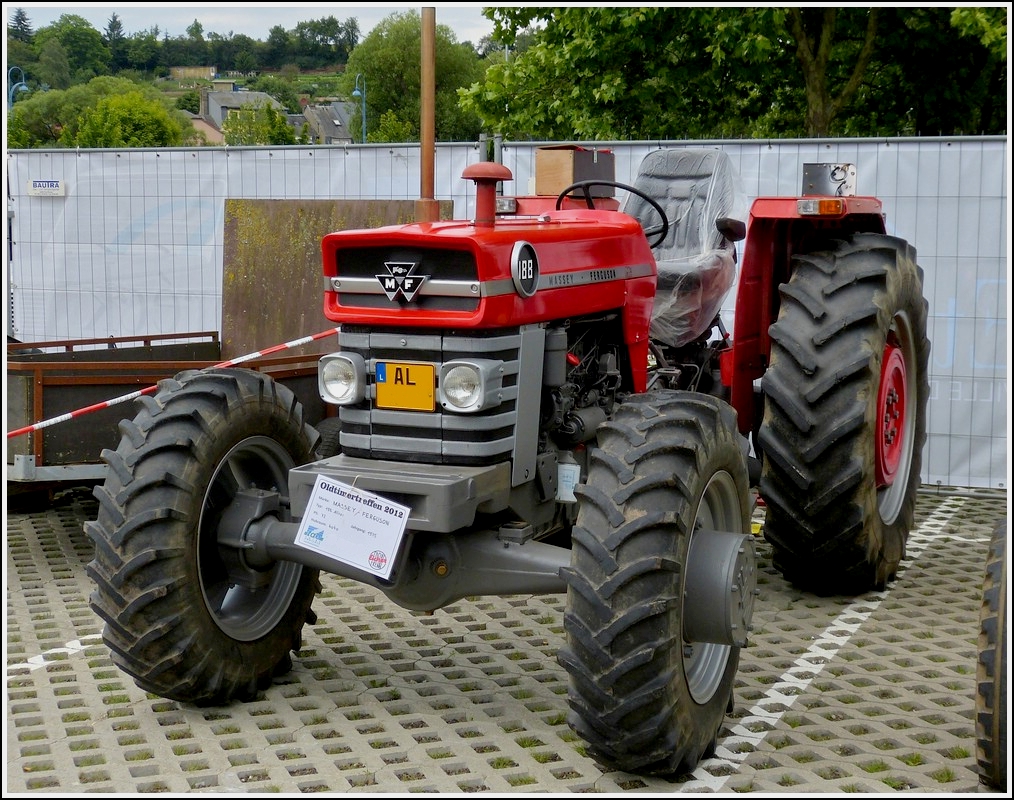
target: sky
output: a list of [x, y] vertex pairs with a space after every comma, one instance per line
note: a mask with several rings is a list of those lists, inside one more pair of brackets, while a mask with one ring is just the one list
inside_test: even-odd
[[[269, 3], [253, 2], [211, 5], [197, 5], [178, 3], [124, 3], [114, 6], [91, 3], [72, 5], [50, 3], [12, 2], [3, 4], [7, 23], [16, 7], [24, 9], [34, 30], [55, 22], [62, 14], [75, 14], [87, 20], [97, 31], [104, 31], [113, 12], [119, 16], [126, 36], [148, 30], [157, 24], [161, 35], [185, 36], [187, 28], [197, 19], [203, 27], [205, 37], [210, 31], [225, 36], [229, 34], [244, 34], [256, 40], [266, 41], [271, 28], [279, 24], [286, 30], [293, 30], [297, 23], [334, 15], [341, 22], [354, 17], [358, 19], [361, 38], [365, 37], [381, 20], [394, 13], [412, 10], [420, 11], [424, 6], [377, 4], [350, 5], [334, 3]], [[426, 7], [436, 8], [436, 24], [450, 27], [459, 42], [469, 41], [476, 45], [483, 36], [492, 32], [494, 24], [481, 15], [482, 4], [442, 3], [427, 3]]]

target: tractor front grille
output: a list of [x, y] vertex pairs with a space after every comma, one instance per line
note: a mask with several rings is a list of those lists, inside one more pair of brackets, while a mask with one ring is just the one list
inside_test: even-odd
[[478, 284], [478, 270], [474, 256], [470, 252], [447, 249], [433, 249], [398, 246], [345, 247], [336, 252], [336, 292], [338, 304], [345, 307], [387, 309], [394, 303], [407, 302], [403, 295], [392, 299], [383, 289], [383, 281], [391, 276], [392, 265], [410, 265], [414, 276], [424, 278], [420, 292], [411, 299], [411, 308], [421, 311], [445, 311], [474, 312], [478, 307], [480, 298], [475, 288]]
[[[515, 446], [520, 366], [521, 335], [518, 329], [499, 330], [491, 334], [471, 333], [463, 335], [447, 332], [425, 333], [343, 326], [340, 338], [342, 351], [358, 353], [368, 366], [369, 385], [366, 399], [358, 405], [340, 407], [342, 452], [354, 457], [463, 466], [482, 466], [510, 460]], [[435, 376], [443, 362], [470, 357], [502, 361], [504, 365], [502, 402], [495, 407], [473, 414], [446, 413], [437, 402], [435, 411], [395, 410], [376, 407], [376, 366], [378, 362], [433, 363]]]

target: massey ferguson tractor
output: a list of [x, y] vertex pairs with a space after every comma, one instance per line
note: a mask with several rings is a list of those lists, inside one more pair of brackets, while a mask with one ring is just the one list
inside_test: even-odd
[[[319, 358], [319, 392], [334, 410], [319, 428], [310, 427], [292, 393], [262, 373], [236, 368], [181, 372], [141, 400], [115, 451], [102, 452], [109, 469], [88, 534], [95, 542], [92, 602], [114, 660], [144, 691], [204, 706], [251, 698], [292, 665], [323, 571], [370, 585], [404, 608], [425, 613], [474, 596], [566, 593], [565, 642], [558, 660], [569, 676], [569, 723], [605, 767], [647, 774], [688, 772], [714, 751], [750, 626], [756, 581], [751, 516], [759, 495], [775, 564], [797, 587], [822, 593], [856, 593], [884, 587], [900, 566], [914, 514], [928, 399], [927, 305], [914, 247], [886, 232], [881, 202], [849, 192], [849, 165], [816, 165], [800, 198], [759, 198], [736, 219], [737, 182], [726, 152], [713, 149], [659, 149], [644, 158], [633, 186], [609, 180], [578, 181], [555, 196], [504, 198], [496, 190], [512, 173], [493, 161], [472, 164], [462, 176], [476, 184], [475, 218], [330, 233], [323, 238], [324, 314], [339, 327], [336, 350]], [[719, 314], [733, 285], [738, 291], [731, 334]]]

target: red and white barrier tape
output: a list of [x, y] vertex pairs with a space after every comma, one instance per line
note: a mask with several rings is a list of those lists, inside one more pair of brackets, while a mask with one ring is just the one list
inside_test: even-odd
[[[95, 404], [43, 421], [8, 432], [6, 437], [9, 439], [39, 430], [63, 422], [155, 392], [159, 388], [155, 385], [125, 395]], [[288, 349], [293, 348], [332, 335], [338, 334], [340, 328], [334, 327], [309, 336], [294, 340], [212, 365], [209, 369], [231, 367]]]

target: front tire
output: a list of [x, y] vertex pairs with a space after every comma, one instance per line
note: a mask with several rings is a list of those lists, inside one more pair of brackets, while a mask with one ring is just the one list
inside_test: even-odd
[[565, 624], [567, 643], [558, 657], [570, 675], [569, 724], [588, 744], [592, 757], [610, 768], [647, 774], [666, 774], [693, 770], [701, 758], [713, 752], [724, 715], [731, 706], [732, 689], [739, 658], [739, 646], [691, 641], [686, 630], [694, 609], [684, 607], [691, 545], [699, 529], [743, 533], [749, 530], [748, 480], [733, 409], [714, 397], [689, 392], [654, 392], [633, 397], [618, 408], [612, 420], [598, 428], [598, 446], [590, 455], [587, 482], [575, 490], [581, 502], [573, 535], [571, 568], [563, 572], [568, 588]]
[[122, 437], [116, 451], [102, 451], [109, 468], [107, 481], [94, 491], [99, 503], [98, 517], [84, 526], [95, 545], [95, 555], [87, 570], [95, 584], [90, 605], [105, 621], [103, 637], [115, 663], [143, 689], [171, 699], [205, 705], [252, 699], [276, 676], [291, 668], [290, 651], [299, 649], [303, 624], [312, 617], [311, 602], [319, 586], [317, 572], [290, 562], [276, 562], [264, 570], [248, 566], [236, 544], [218, 532], [225, 517], [235, 526], [239, 492], [278, 499], [277, 516], [288, 520], [288, 471], [311, 460], [317, 434], [303, 419], [302, 408], [290, 390], [261, 373], [241, 368], [183, 373], [160, 383], [157, 395], [145, 399], [137, 417], [120, 423]]
[[793, 584], [818, 593], [856, 593], [883, 588], [897, 572], [913, 520], [926, 432], [929, 343], [926, 335], [927, 307], [914, 249], [901, 239], [877, 234], [859, 234], [839, 243], [836, 249], [795, 257], [791, 279], [780, 287], [781, 304], [777, 322], [771, 326], [771, 362], [761, 382], [766, 406], [758, 438], [763, 459], [759, 491], [768, 505], [764, 533], [773, 548], [775, 564]]

